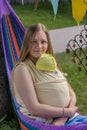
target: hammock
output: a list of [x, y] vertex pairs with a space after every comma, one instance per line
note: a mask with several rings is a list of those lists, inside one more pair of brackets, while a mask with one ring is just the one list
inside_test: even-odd
[[87, 130], [87, 122], [81, 123], [75, 125], [65, 126], [57, 126], [44, 124], [33, 120], [28, 117], [27, 117], [20, 112], [18, 104], [15, 98], [13, 97], [12, 92], [12, 87], [10, 83], [10, 77], [11, 71], [14, 66], [18, 60], [18, 59], [20, 55], [20, 51], [24, 34], [25, 33], [25, 29], [21, 22], [14, 11], [11, 6], [8, 2], [9, 1], [4, 0], [0, 0], [0, 25], [2, 40], [3, 49], [4, 53], [6, 67], [7, 73], [9, 84], [9, 88], [13, 105], [18, 118], [21, 130], [84, 130], [82, 129]]

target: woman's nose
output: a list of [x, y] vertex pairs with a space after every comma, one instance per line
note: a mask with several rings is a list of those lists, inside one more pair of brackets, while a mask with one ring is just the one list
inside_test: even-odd
[[41, 46], [41, 42], [38, 42], [38, 47], [41, 48], [42, 44]]

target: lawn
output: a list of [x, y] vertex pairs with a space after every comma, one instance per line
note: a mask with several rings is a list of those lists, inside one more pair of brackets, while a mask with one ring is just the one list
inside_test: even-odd
[[[32, 4], [27, 4], [23, 6], [21, 5], [12, 5], [18, 17], [19, 17], [25, 28], [28, 28], [31, 24], [40, 22], [46, 25], [49, 30], [61, 28], [73, 26], [77, 26], [77, 24], [73, 18], [72, 15], [71, 4], [69, 3], [60, 3], [59, 6], [58, 12], [55, 20], [54, 21], [54, 16], [51, 3], [49, 2], [42, 3], [44, 2], [40, 3], [39, 2], [38, 10], [36, 11], [34, 11], [34, 5]], [[78, 65], [73, 63], [72, 60], [72, 55], [64, 52], [62, 53], [56, 54], [57, 60], [57, 61], [61, 67], [65, 74], [66, 72], [67, 74], [67, 78], [69, 82], [73, 88], [76, 93], [77, 97], [77, 104], [82, 115], [87, 115], [87, 105], [86, 101], [87, 97], [87, 79], [85, 79], [86, 76], [84, 70], [80, 72], [77, 70], [78, 66]], [[8, 120], [9, 114], [5, 120], [0, 122], [0, 130], [19, 130], [18, 122], [14, 113], [14, 116]], [[81, 23], [82, 24], [86, 24], [86, 16], [85, 16]]]
[[[72, 11], [71, 4], [69, 3], [60, 3], [59, 6], [56, 18], [54, 21], [54, 15], [52, 6], [50, 2], [42, 2], [40, 3], [39, 3], [37, 11], [34, 11], [34, 5], [32, 4], [27, 4], [23, 6], [21, 5], [14, 5], [12, 6], [20, 19], [25, 27], [26, 28], [28, 28], [31, 24], [40, 22], [46, 25], [49, 30], [54, 29], [68, 27], [73, 26], [77, 26], [77, 24], [72, 15]], [[85, 16], [81, 23], [79, 24], [85, 24], [86, 22], [86, 16]]]
[[68, 54], [63, 52], [64, 53], [56, 54], [57, 58], [57, 61], [61, 67], [63, 71], [63, 72], [68, 74], [67, 77], [68, 80], [72, 87], [76, 93], [77, 97], [77, 106], [78, 106], [81, 113], [81, 114], [85, 115], [86, 114], [87, 116], [87, 99], [86, 101], [87, 95], [87, 74], [86, 76], [85, 72], [83, 68], [82, 71], [78, 71], [78, 64], [74, 64], [72, 61], [72, 53]]

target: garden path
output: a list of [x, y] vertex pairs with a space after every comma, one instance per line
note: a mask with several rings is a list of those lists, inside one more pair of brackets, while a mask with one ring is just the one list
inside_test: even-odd
[[57, 53], [65, 52], [66, 51], [66, 47], [69, 41], [70, 40], [75, 38], [73, 37], [77, 34], [80, 34], [80, 32], [83, 28], [84, 30], [84, 25], [79, 25], [81, 26], [76, 26], [68, 27], [60, 29], [50, 30], [49, 31], [51, 39], [54, 52]]

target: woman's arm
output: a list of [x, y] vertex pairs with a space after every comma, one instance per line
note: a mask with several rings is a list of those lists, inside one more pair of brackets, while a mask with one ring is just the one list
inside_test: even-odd
[[69, 88], [70, 96], [70, 100], [69, 107], [75, 106], [76, 104], [76, 95], [72, 88], [71, 87], [69, 83]]
[[55, 107], [44, 104], [39, 103], [39, 102], [36, 95], [35, 89], [33, 83], [32, 78], [29, 72], [25, 66], [23, 65], [19, 65], [15, 68], [14, 73], [14, 81], [19, 93], [21, 97], [21, 98], [29, 111], [32, 115], [42, 117], [63, 117], [63, 116], [67, 117], [71, 117], [76, 112], [77, 108], [76, 106], [69, 108], [65, 108], [65, 109], [57, 107]]

